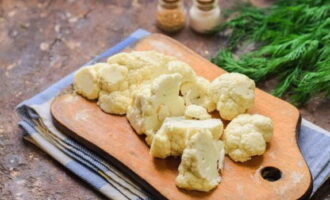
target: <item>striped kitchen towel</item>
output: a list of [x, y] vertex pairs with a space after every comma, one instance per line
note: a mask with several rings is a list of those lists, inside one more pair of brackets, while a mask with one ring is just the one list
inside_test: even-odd
[[[18, 123], [25, 133], [24, 138], [40, 148], [72, 172], [110, 199], [154, 199], [153, 196], [143, 189], [137, 184], [120, 171], [104, 160], [90, 151], [82, 145], [67, 137], [55, 128], [51, 118], [50, 109], [50, 104], [53, 98], [71, 85], [73, 76], [73, 72], [67, 76], [40, 93], [29, 99], [24, 101], [17, 106], [17, 111], [22, 120]], [[309, 166], [313, 177], [313, 192], [315, 192], [330, 175], [330, 133], [306, 120], [302, 120], [298, 142], [303, 155]], [[85, 66], [101, 61], [114, 54], [132, 45], [142, 38], [150, 34], [149, 32], [139, 29], [133, 33], [128, 37], [113, 47], [107, 50], [84, 65]]]

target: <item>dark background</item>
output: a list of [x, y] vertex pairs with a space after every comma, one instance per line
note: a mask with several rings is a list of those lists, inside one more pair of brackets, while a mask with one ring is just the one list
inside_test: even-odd
[[[17, 127], [18, 117], [14, 111], [15, 106], [23, 100], [33, 96], [92, 58], [99, 53], [115, 44], [138, 28], [143, 28], [152, 32], [159, 32], [154, 25], [154, 14], [157, 2], [156, 0], [72, 0], [44, 0], [0, 0], [0, 153], [0, 199], [52, 199], [100, 199], [104, 198], [92, 190], [80, 180], [75, 177], [47, 155], [33, 145], [22, 140], [22, 131]], [[219, 48], [224, 46], [225, 39], [218, 36], [199, 36], [186, 27], [183, 31], [173, 37], [205, 57], [210, 58]], [[330, 131], [330, 101], [320, 99], [316, 97], [307, 105], [300, 109], [302, 116]], [[329, 180], [315, 196], [314, 199], [330, 200], [330, 182]], [[269, 92], [276, 80], [272, 80], [259, 84], [259, 87]], [[239, 0], [221, 0], [220, 5], [225, 9], [237, 3]], [[186, 1], [186, 5], [190, 5], [190, 1]]]

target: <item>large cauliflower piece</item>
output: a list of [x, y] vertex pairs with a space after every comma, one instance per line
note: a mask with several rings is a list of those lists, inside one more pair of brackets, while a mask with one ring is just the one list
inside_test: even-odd
[[102, 91], [98, 104], [104, 112], [115, 114], [126, 114], [128, 107], [129, 107], [136, 92], [140, 90], [142, 86], [149, 84], [151, 80], [158, 76], [167, 72], [167, 68], [166, 67], [167, 63], [175, 59], [153, 51], [140, 51], [142, 52], [121, 53], [111, 56], [108, 60], [108, 67], [100, 69], [98, 74], [99, 80], [99, 85]]
[[176, 179], [176, 185], [181, 188], [189, 190], [193, 190], [202, 191], [206, 192], [211, 190], [217, 186], [221, 180], [218, 170], [222, 168], [224, 159], [224, 149], [223, 144], [220, 140], [214, 139], [211, 133], [207, 131], [203, 131], [197, 133], [190, 138], [186, 148], [183, 152], [179, 169], [179, 174]]
[[89, 99], [93, 100], [99, 98], [98, 104], [103, 111], [113, 114], [126, 114], [128, 107], [131, 103], [134, 96], [142, 91], [145, 86], [151, 83], [154, 79], [163, 74], [172, 74], [176, 73], [180, 74], [182, 78], [180, 86], [180, 90], [186, 105], [198, 105], [204, 107], [210, 112], [215, 109], [215, 104], [211, 99], [209, 92], [210, 82], [202, 77], [198, 77], [192, 68], [187, 64], [172, 57], [153, 51], [134, 51], [127, 53], [128, 52], [119, 53], [108, 58], [107, 63], [101, 63], [78, 70], [75, 74], [74, 79], [74, 84], [76, 92]]
[[215, 104], [211, 97], [210, 90], [210, 82], [206, 79], [202, 77], [198, 76], [196, 76], [194, 80], [183, 83], [181, 87], [181, 92], [184, 98], [186, 105], [196, 105], [204, 107], [209, 112], [211, 112], [215, 110]]
[[[190, 73], [195, 74], [193, 72], [189, 72], [185, 63], [182, 64], [174, 58], [154, 51], [135, 51], [128, 53], [120, 53], [110, 57], [108, 59], [105, 67], [101, 67], [100, 64], [95, 65], [98, 70], [89, 71], [89, 82], [93, 82], [93, 90], [87, 94], [84, 92], [80, 92], [90, 99], [97, 99], [100, 93], [98, 104], [103, 111], [113, 114], [126, 114], [127, 110], [131, 103], [134, 95], [143, 87], [151, 82], [151, 80], [162, 74], [169, 73], [173, 73], [177, 71], [184, 74]], [[167, 68], [168, 62], [173, 64], [169, 64], [170, 72]], [[88, 87], [84, 90], [90, 89]]]
[[196, 120], [186, 119], [182, 117], [167, 117], [161, 127], [153, 137], [151, 145], [150, 152], [153, 157], [164, 158], [171, 156], [180, 156], [186, 147], [187, 143], [191, 137], [195, 134], [199, 132], [210, 132], [214, 139], [219, 139], [223, 132], [223, 125], [220, 119], [216, 119]]
[[219, 112], [221, 117], [226, 120], [231, 120], [238, 115], [245, 113], [253, 106], [255, 97], [255, 85], [254, 81], [250, 79], [246, 76], [242, 74], [236, 73], [226, 73], [213, 80], [210, 87], [212, 99], [216, 104], [217, 109]]
[[183, 99], [179, 95], [179, 90], [182, 79], [181, 75], [177, 73], [173, 74], [165, 74], [161, 75], [154, 80], [149, 87], [147, 86], [143, 88], [135, 95], [132, 105], [128, 109], [127, 114], [127, 118], [132, 126], [139, 135], [143, 133], [147, 135], [146, 142], [150, 145], [154, 134], [161, 126], [163, 122], [166, 117], [175, 116], [183, 116], [185, 107]]
[[243, 162], [251, 159], [252, 156], [261, 155], [265, 152], [266, 148], [266, 142], [268, 142], [272, 139], [273, 131], [272, 121], [270, 118], [257, 114], [252, 115], [248, 114], [241, 114], [235, 118], [229, 123], [225, 129], [223, 138], [224, 140], [226, 153], [235, 161]]

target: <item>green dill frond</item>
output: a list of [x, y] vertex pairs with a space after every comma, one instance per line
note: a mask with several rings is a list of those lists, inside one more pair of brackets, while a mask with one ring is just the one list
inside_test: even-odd
[[[232, 19], [217, 27], [215, 31], [218, 32], [231, 31], [228, 38], [228, 48], [221, 50], [210, 60], [214, 63], [228, 71], [233, 72], [239, 72], [245, 74], [256, 81], [264, 80], [271, 77], [278, 76], [279, 82], [272, 92], [276, 96], [281, 97], [288, 93], [290, 100], [297, 105], [301, 105], [305, 103], [314, 95], [330, 96], [330, 0], [277, 0], [273, 6], [265, 9], [256, 8], [250, 5], [246, 5], [239, 7], [234, 11], [239, 13]], [[256, 49], [239, 57], [235, 57], [234, 52], [239, 45], [248, 42], [257, 43], [259, 47]]]
[[295, 69], [289, 72], [285, 73], [284, 77], [283, 75], [280, 82], [277, 86], [271, 93], [276, 96], [283, 96], [286, 91], [290, 88], [292, 87], [297, 83], [300, 76], [302, 72], [301, 69], [297, 68], [295, 68]]

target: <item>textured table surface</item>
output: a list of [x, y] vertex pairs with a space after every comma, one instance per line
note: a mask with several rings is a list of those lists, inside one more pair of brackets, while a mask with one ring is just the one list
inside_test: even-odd
[[[0, 169], [0, 199], [102, 199], [103, 197], [89, 189], [89, 187], [66, 170], [44, 153], [33, 145], [22, 140], [22, 133], [17, 126], [18, 118], [14, 111], [15, 106], [24, 99], [28, 98], [41, 91], [96, 55], [119, 41], [138, 28], [143, 28], [151, 32], [159, 32], [154, 25], [154, 13], [157, 0], [151, 0], [75, 0], [38, 1], [34, 0], [27, 1], [21, 0], [0, 0], [0, 108]], [[217, 49], [225, 44], [225, 39], [218, 36], [209, 37], [197, 35], [187, 27], [173, 37], [205, 57], [209, 58], [215, 53]], [[330, 131], [330, 100], [324, 101], [316, 98], [300, 110], [304, 117]], [[330, 181], [329, 180], [312, 199], [323, 200], [330, 200]], [[268, 81], [258, 85], [263, 89], [269, 92], [275, 81]], [[222, 8], [227, 8], [238, 1], [221, 0]], [[188, 6], [191, 2], [186, 2]]]

